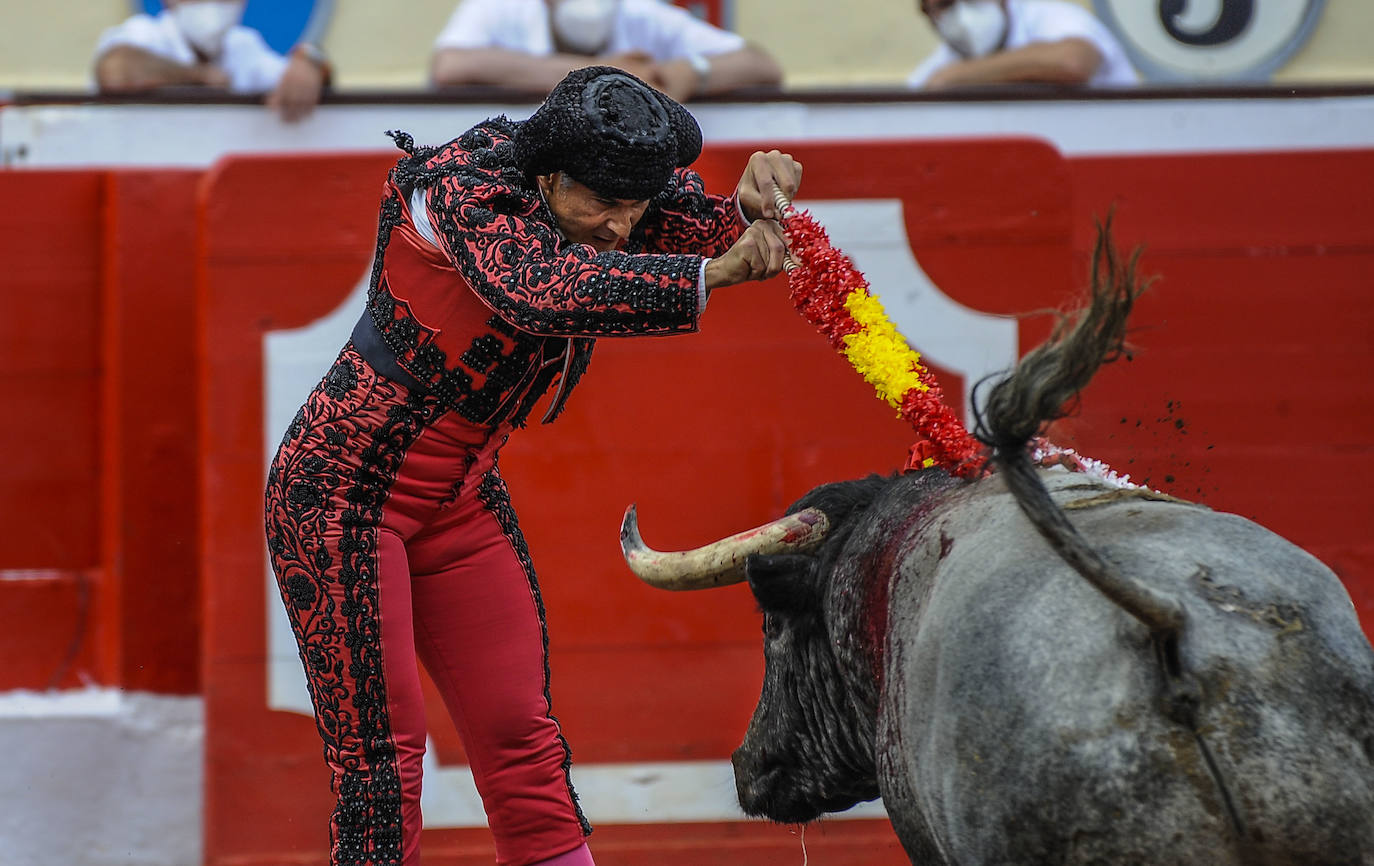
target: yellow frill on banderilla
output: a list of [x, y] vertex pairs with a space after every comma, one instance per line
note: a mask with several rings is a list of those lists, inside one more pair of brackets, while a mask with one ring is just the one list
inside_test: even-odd
[[843, 336], [843, 353], [865, 380], [874, 386], [879, 396], [900, 412], [904, 396], [913, 389], [924, 391], [930, 389], [920, 376], [927, 372], [920, 362], [920, 354], [912, 349], [887, 316], [879, 298], [871, 294], [864, 285], [849, 292], [844, 302], [845, 309], [861, 328], [860, 332]]

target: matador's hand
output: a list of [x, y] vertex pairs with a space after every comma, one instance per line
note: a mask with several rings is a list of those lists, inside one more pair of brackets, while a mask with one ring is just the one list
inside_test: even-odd
[[750, 225], [732, 247], [724, 254], [708, 261], [705, 270], [705, 283], [708, 290], [749, 281], [770, 279], [782, 270], [787, 251], [781, 226], [772, 219], [760, 219]]
[[768, 152], [759, 151], [752, 154], [740, 179], [737, 189], [741, 210], [750, 221], [762, 219], [778, 219], [774, 199], [775, 183], [789, 199], [794, 197], [801, 181], [802, 165], [788, 154], [773, 150]]

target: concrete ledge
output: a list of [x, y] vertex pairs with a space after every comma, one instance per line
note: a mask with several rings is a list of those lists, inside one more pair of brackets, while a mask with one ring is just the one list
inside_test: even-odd
[[10, 756], [3, 786], [4, 810], [0, 810], [0, 849], [8, 866], [192, 866], [201, 862], [202, 755], [204, 734], [203, 703], [199, 697], [172, 697], [105, 689], [76, 691], [0, 693], [0, 751]]

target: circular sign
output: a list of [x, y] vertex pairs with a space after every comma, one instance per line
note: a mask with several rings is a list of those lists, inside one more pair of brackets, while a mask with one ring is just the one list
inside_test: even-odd
[[[258, 31], [273, 50], [285, 55], [299, 42], [318, 44], [326, 30], [335, 5], [334, 0], [258, 0], [247, 3], [242, 24]], [[162, 11], [164, 4], [158, 0], [133, 0], [134, 11], [156, 16]]]
[[1306, 42], [1320, 17], [1326, 0], [1093, 0], [1097, 14], [1119, 37], [1137, 68], [1150, 81], [1265, 81]]

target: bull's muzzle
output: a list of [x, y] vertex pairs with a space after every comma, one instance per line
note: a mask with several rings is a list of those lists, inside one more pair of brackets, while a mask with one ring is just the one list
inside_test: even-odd
[[829, 519], [818, 509], [804, 509], [766, 524], [692, 550], [662, 552], [647, 548], [640, 535], [635, 505], [631, 505], [625, 513], [620, 533], [622, 553], [631, 571], [646, 583], [657, 588], [676, 591], [705, 589], [742, 582], [745, 578], [744, 565], [749, 555], [759, 554], [805, 553], [819, 546], [829, 530]]

